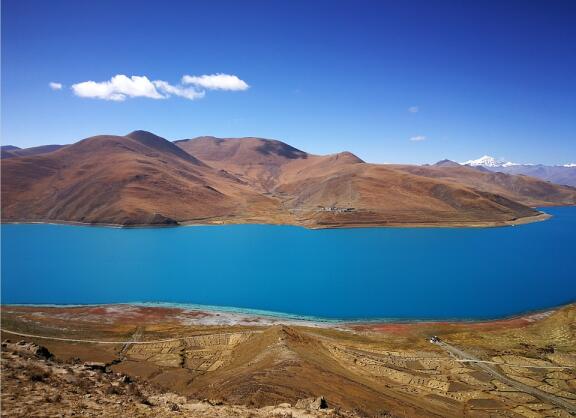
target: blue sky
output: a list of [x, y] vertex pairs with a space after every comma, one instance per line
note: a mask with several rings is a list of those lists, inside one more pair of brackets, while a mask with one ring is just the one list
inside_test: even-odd
[[[576, 1], [485, 0], [481, 1], [309, 1], [211, 1], [2, 0], [2, 143], [24, 147], [52, 143], [69, 143], [100, 133], [123, 134], [141, 128], [173, 140], [203, 135], [273, 137], [312, 153], [331, 153], [348, 149], [370, 162], [428, 163], [444, 158], [462, 161], [488, 154], [517, 162], [568, 163], [576, 159]], [[171, 94], [169, 98], [128, 97], [123, 101], [78, 97], [70, 86], [87, 81], [104, 82], [119, 74], [146, 77], [150, 81], [161, 80], [178, 89], [190, 88], [205, 95], [193, 100]], [[216, 90], [200, 85], [181, 85], [183, 75], [198, 76], [220, 74], [234, 75], [249, 85], [248, 89]], [[62, 90], [51, 90], [49, 82], [62, 83]]]

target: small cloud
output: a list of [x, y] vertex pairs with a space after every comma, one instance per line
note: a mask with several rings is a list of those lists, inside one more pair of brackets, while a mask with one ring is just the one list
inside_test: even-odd
[[182, 84], [190, 84], [210, 90], [219, 90], [238, 91], [247, 90], [250, 86], [244, 81], [234, 75], [222, 74], [213, 74], [211, 75], [206, 75], [196, 76], [184, 75], [182, 78]]
[[419, 106], [412, 106], [408, 108], [408, 111], [411, 113], [418, 113], [419, 111]]
[[51, 82], [50, 81], [49, 86], [52, 90], [61, 90], [63, 87], [64, 86], [60, 83], [55, 82]]
[[423, 141], [427, 139], [427, 137], [425, 136], [421, 136], [422, 135], [418, 136], [414, 136], [409, 138], [410, 141], [414, 141], [418, 142], [419, 141]]

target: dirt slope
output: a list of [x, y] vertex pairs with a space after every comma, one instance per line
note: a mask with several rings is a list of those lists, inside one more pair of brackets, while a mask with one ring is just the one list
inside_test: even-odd
[[184, 150], [213, 166], [227, 171], [242, 178], [255, 188], [263, 192], [269, 192], [275, 185], [282, 166], [294, 160], [305, 160], [309, 158], [308, 154], [280, 141], [257, 138], [230, 138], [200, 137], [192, 139], [176, 141], [175, 143]]
[[317, 417], [336, 418], [340, 417], [359, 418], [356, 414], [330, 409], [323, 398], [299, 400], [297, 407], [284, 403], [260, 408], [226, 404], [221, 401], [207, 400], [190, 400], [186, 397], [161, 390], [145, 382], [138, 382], [126, 375], [115, 373], [103, 363], [93, 362], [83, 363], [79, 361], [63, 362], [57, 361], [45, 347], [23, 341], [16, 343], [4, 341], [2, 345], [1, 365], [2, 373], [2, 417], [104, 416], [109, 417], [179, 417], [212, 418], [247, 417], [261, 418], [290, 417], [313, 418]]
[[28, 148], [22, 149], [18, 147], [7, 145], [9, 146], [1, 146], [1, 159], [29, 156], [33, 156], [53, 152], [66, 146], [60, 145], [46, 145]]
[[498, 172], [491, 172], [487, 170], [479, 170], [475, 168], [466, 166], [448, 166], [444, 165], [436, 166], [394, 166], [396, 169], [420, 176], [437, 179], [446, 180], [500, 195], [524, 204], [530, 206], [569, 205], [576, 205], [576, 188], [554, 184], [536, 178], [523, 175], [514, 175]]

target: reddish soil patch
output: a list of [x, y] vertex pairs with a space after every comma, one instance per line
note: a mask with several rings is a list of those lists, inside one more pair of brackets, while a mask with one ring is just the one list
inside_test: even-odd
[[525, 316], [496, 320], [479, 322], [450, 322], [446, 321], [432, 322], [393, 323], [379, 323], [351, 325], [350, 328], [361, 331], [372, 331], [402, 335], [404, 335], [417, 331], [433, 330], [439, 328], [446, 329], [450, 329], [454, 331], [469, 330], [476, 330], [480, 331], [493, 330], [515, 329], [530, 325], [546, 316], [546, 313], [539, 313], [535, 314], [528, 314]]

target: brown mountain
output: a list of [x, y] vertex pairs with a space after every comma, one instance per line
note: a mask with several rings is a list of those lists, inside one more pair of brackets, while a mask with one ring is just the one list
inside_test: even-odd
[[447, 159], [443, 159], [434, 164], [434, 166], [445, 167], [456, 167], [460, 166], [460, 164], [451, 160]]
[[534, 210], [504, 197], [458, 184], [414, 175], [400, 171], [388, 166], [353, 162], [341, 162], [325, 160], [318, 163], [316, 167], [303, 169], [289, 167], [275, 191], [286, 198], [283, 204], [301, 216], [301, 222], [326, 226], [393, 225], [411, 224], [418, 225], [443, 224], [470, 224], [508, 221], [538, 214]]
[[0, 146], [0, 157], [1, 159], [8, 158], [12, 158], [17, 156], [16, 151], [20, 150], [20, 148], [15, 146], [9, 145], [3, 145], [5, 146]]
[[421, 224], [447, 222], [469, 223], [474, 222], [497, 222], [533, 215], [534, 211], [500, 196], [493, 196], [485, 190], [471, 190], [461, 185], [448, 185], [444, 182], [407, 175], [388, 166], [367, 164], [353, 154], [346, 152], [329, 156], [319, 156], [308, 154], [280, 142], [254, 138], [225, 138], [201, 137], [196, 139], [177, 141], [178, 145], [210, 164], [231, 172], [255, 187], [265, 191], [280, 200], [283, 208], [289, 211], [299, 223], [318, 226], [369, 225]]
[[39, 155], [49, 153], [65, 147], [64, 145], [46, 145], [28, 148], [23, 149], [15, 146], [7, 145], [1, 147], [1, 159], [18, 157]]
[[294, 160], [308, 159], [309, 155], [306, 153], [279, 141], [259, 138], [230, 138], [201, 137], [197, 138], [175, 141], [178, 146], [190, 154], [194, 155], [214, 167], [228, 171], [250, 183], [254, 187], [263, 192], [267, 192], [276, 185], [282, 166]]
[[92, 137], [50, 153], [29, 157], [16, 157], [2, 161], [2, 221], [68, 221], [130, 225], [192, 223], [286, 223], [317, 227], [376, 225], [496, 225], [533, 219], [540, 213], [530, 205], [572, 204], [576, 203], [576, 189], [554, 185], [527, 177], [483, 172], [466, 167], [427, 167], [368, 164], [349, 152], [323, 156], [309, 154], [279, 141], [256, 138], [221, 138], [207, 137], [171, 142], [148, 132], [137, 131], [125, 136], [102, 136]]
[[275, 205], [270, 199], [254, 192], [237, 178], [212, 168], [182, 150], [169, 141], [147, 132], [138, 131], [125, 136], [104, 135], [88, 138], [53, 153], [31, 157], [12, 158], [2, 162], [2, 220], [49, 221], [68, 221], [116, 224], [170, 224], [183, 221], [243, 214], [245, 207], [273, 209]]
[[419, 176], [449, 181], [500, 195], [524, 204], [530, 206], [572, 205], [576, 204], [576, 188], [572, 187], [553, 184], [536, 178], [523, 175], [513, 175], [485, 170], [479, 170], [475, 167], [457, 165], [413, 166], [394, 166], [398, 169]]

